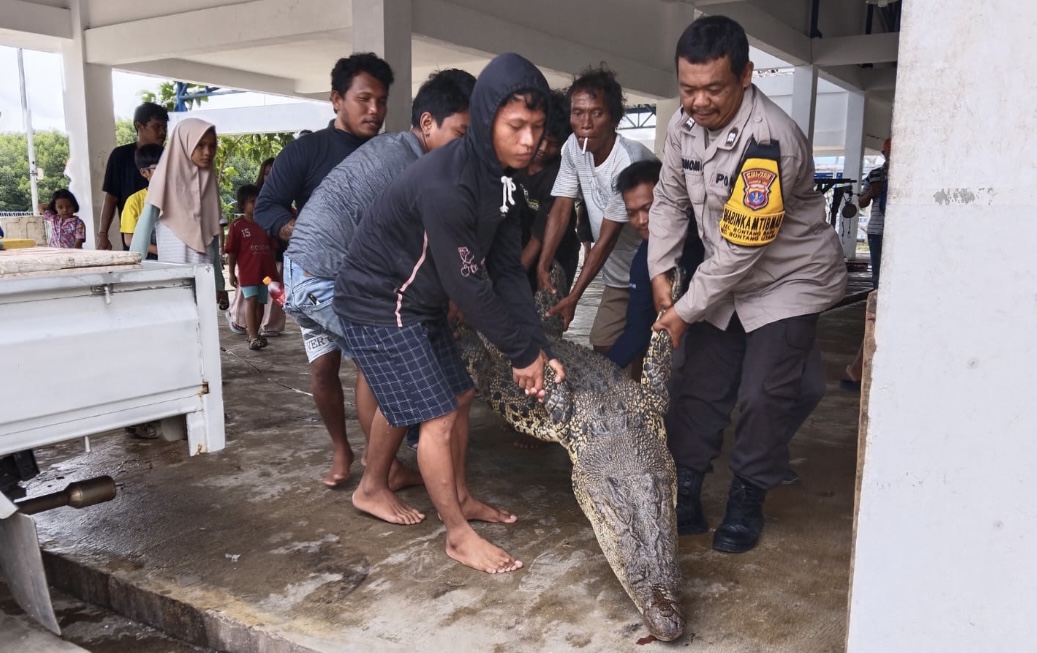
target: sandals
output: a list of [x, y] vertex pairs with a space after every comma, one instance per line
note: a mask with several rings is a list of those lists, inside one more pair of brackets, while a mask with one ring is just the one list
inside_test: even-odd
[[260, 337], [255, 338], [248, 338], [248, 346], [250, 350], [259, 350], [266, 347], [268, 344], [266, 338]]

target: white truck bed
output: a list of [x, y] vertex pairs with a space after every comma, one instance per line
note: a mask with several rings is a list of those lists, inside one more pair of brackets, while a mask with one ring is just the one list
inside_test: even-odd
[[225, 442], [217, 318], [212, 267], [140, 262], [138, 256], [130, 253], [34, 248], [0, 252], [0, 455], [177, 415], [186, 415], [188, 444], [192, 455], [222, 449]]

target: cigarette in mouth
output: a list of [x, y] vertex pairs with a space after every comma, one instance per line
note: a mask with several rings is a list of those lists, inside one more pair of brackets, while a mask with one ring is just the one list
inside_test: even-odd
[[588, 143], [589, 138], [584, 138], [583, 140], [583, 144], [581, 150], [582, 153], [586, 153], [587, 141]]

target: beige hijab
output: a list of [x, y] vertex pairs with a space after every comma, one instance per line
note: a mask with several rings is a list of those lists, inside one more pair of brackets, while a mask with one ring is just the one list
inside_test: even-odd
[[200, 253], [207, 253], [213, 240], [219, 232], [221, 210], [216, 172], [211, 168], [201, 169], [191, 161], [191, 154], [207, 131], [215, 129], [212, 124], [197, 118], [188, 118], [178, 122], [171, 131], [166, 147], [150, 182], [146, 201], [159, 209], [161, 221], [187, 246]]

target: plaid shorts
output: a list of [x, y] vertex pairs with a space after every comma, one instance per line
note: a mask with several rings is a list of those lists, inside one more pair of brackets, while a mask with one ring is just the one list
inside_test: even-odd
[[415, 324], [403, 327], [388, 327], [359, 325], [343, 320], [342, 324], [346, 342], [372, 390], [384, 416], [390, 425], [395, 427], [420, 423], [449, 413], [457, 407], [456, 397], [474, 387], [461, 358], [451, 331], [445, 320]]

